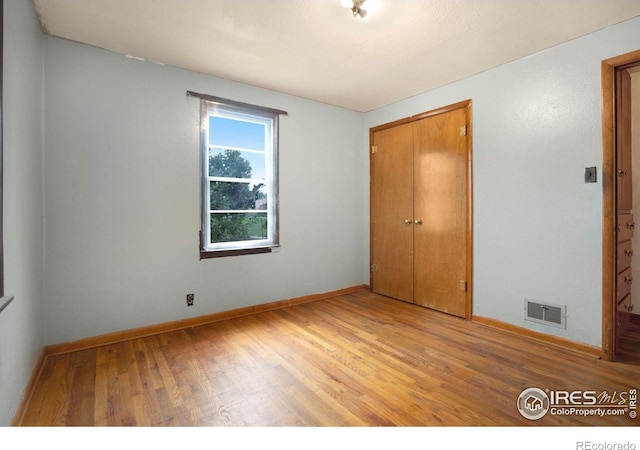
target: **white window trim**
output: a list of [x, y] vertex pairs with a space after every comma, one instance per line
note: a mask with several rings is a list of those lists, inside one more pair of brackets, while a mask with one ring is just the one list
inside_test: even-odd
[[[210, 96], [188, 92], [187, 94], [201, 98], [201, 179], [202, 183], [201, 196], [201, 222], [200, 249], [201, 259], [211, 257], [270, 252], [274, 249], [279, 247], [279, 215], [278, 192], [278, 137], [279, 115], [287, 112], [232, 101]], [[267, 186], [267, 213], [261, 210], [251, 211], [223, 211], [262, 214], [266, 214], [270, 217], [267, 239], [218, 243], [210, 242], [210, 192], [209, 185], [210, 181], [255, 182], [264, 182], [257, 179], [224, 179], [224, 177], [210, 177], [208, 172], [209, 156], [209, 149], [220, 147], [209, 145], [209, 119], [210, 115], [265, 124], [270, 135], [266, 137], [265, 177]], [[251, 151], [245, 148], [236, 150]]]

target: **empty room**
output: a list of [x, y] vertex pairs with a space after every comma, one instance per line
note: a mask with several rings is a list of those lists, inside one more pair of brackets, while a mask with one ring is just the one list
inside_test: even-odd
[[32, 427], [421, 427], [614, 427], [622, 445], [628, 429], [638, 425], [636, 396], [640, 383], [640, 291], [632, 283], [640, 278], [633, 205], [640, 195], [640, 140], [640, 2], [627, 0], [364, 0], [3, 0], [1, 192], [0, 425], [13, 429]]

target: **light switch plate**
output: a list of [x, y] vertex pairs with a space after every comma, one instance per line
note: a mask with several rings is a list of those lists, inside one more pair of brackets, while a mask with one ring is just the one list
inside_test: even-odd
[[585, 183], [596, 183], [597, 181], [597, 171], [596, 167], [588, 167], [586, 168], [585, 169]]

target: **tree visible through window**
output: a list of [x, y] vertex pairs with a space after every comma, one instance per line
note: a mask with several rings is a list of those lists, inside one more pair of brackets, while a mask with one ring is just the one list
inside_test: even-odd
[[[254, 183], [221, 181], [210, 181], [211, 214], [210, 221], [212, 242], [228, 242], [267, 239], [267, 197], [264, 191], [265, 182]], [[242, 153], [237, 150], [226, 149], [221, 153], [210, 155], [209, 167], [211, 176], [223, 178], [251, 179], [253, 171], [249, 160], [243, 158]]]
[[202, 147], [203, 181], [201, 255], [206, 257], [267, 251], [278, 245], [277, 200], [277, 125], [278, 113], [258, 107], [252, 108], [247, 105], [230, 104], [202, 100]]

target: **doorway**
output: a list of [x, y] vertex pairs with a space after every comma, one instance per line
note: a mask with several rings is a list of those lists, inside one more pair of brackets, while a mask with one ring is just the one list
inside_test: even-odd
[[[639, 233], [634, 229], [633, 185], [640, 186], [640, 170], [633, 171], [633, 161], [640, 162], [639, 138], [632, 139], [632, 128], [637, 129], [640, 123], [640, 110], [632, 108], [632, 92], [636, 92], [640, 79], [637, 75], [640, 68], [640, 50], [602, 61], [603, 179], [603, 291], [602, 314], [602, 356], [604, 360], [640, 363], [640, 316], [635, 308], [633, 292], [639, 290], [633, 287], [633, 270], [640, 267], [639, 258], [633, 256], [633, 245], [638, 245]], [[632, 90], [632, 81], [635, 85]]]

